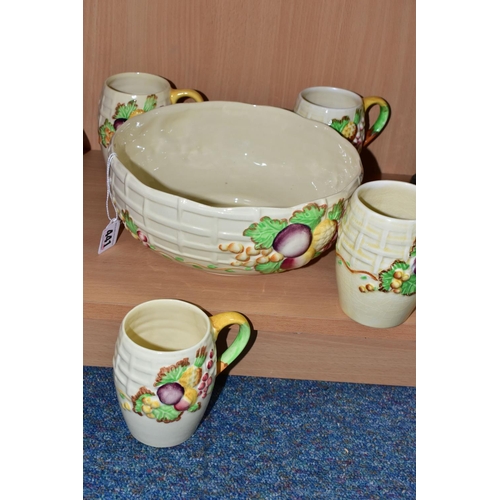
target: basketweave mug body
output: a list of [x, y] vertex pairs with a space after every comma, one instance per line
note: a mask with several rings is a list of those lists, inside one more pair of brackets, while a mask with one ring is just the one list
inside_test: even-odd
[[[157, 299], [137, 305], [125, 317], [120, 326], [113, 361], [114, 381], [118, 400], [126, 425], [134, 438], [147, 445], [160, 448], [176, 446], [190, 438], [196, 431], [207, 409], [217, 375], [239, 356], [250, 338], [250, 327], [246, 318], [238, 312], [223, 312], [210, 317], [198, 307], [188, 302], [174, 299]], [[220, 330], [232, 324], [239, 325], [239, 331], [233, 342], [220, 356], [217, 352], [216, 340]]]
[[350, 318], [363, 325], [380, 328], [387, 328], [399, 325], [409, 317], [416, 307], [416, 186], [410, 183], [395, 181], [374, 181], [360, 185], [350, 199], [339, 227], [338, 239], [336, 245], [336, 277], [341, 308]]
[[[330, 126], [353, 144], [359, 152], [373, 141], [386, 127], [390, 114], [390, 107], [386, 100], [378, 96], [363, 97], [350, 90], [326, 86], [308, 87], [301, 91], [297, 97], [294, 112], [305, 118], [320, 122]], [[375, 104], [380, 108], [375, 122], [367, 131], [365, 124], [365, 115]]]
[[109, 155], [109, 147], [113, 136], [117, 129], [126, 121], [135, 116], [159, 107], [173, 104], [183, 97], [188, 97], [198, 102], [202, 102], [203, 98], [197, 91], [190, 89], [173, 89], [167, 79], [157, 75], [138, 72], [127, 72], [110, 76], [104, 82], [99, 103], [98, 136], [101, 149], [106, 162]]

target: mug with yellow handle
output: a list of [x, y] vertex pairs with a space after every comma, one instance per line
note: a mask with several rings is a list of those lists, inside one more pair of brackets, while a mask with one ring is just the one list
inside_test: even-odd
[[[308, 119], [324, 123], [330, 126], [351, 142], [359, 152], [376, 138], [383, 130], [387, 124], [390, 114], [390, 108], [386, 100], [378, 96], [363, 97], [349, 90], [332, 87], [319, 86], [304, 89], [299, 94], [296, 101], [294, 112]], [[365, 127], [365, 115], [373, 105], [379, 106], [379, 113], [373, 125], [367, 131]]]
[[[210, 317], [196, 305], [178, 299], [158, 299], [139, 304], [127, 313], [120, 326], [113, 361], [113, 370], [116, 392], [124, 420], [132, 436], [143, 444], [160, 448], [176, 446], [190, 438], [196, 431], [207, 409], [217, 375], [240, 355], [249, 341], [251, 329], [248, 320], [239, 312], [223, 312]], [[239, 331], [232, 343], [220, 356], [217, 352], [216, 341], [220, 331], [229, 325], [239, 325]]]
[[173, 89], [168, 81], [161, 76], [138, 72], [128, 72], [114, 75], [107, 78], [103, 86], [99, 106], [98, 135], [100, 146], [106, 162], [109, 155], [109, 146], [112, 138], [119, 126], [129, 119], [137, 115], [165, 105], [175, 104], [180, 99], [184, 97], [191, 98], [195, 101], [202, 102], [203, 98], [197, 91], [190, 89]]

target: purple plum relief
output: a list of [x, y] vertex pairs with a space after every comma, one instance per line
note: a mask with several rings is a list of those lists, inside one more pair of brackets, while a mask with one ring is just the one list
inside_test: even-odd
[[274, 250], [286, 257], [297, 257], [305, 253], [309, 247], [312, 239], [312, 233], [310, 227], [299, 223], [289, 225], [279, 232], [274, 239], [272, 246]]
[[184, 388], [178, 383], [168, 383], [158, 388], [157, 393], [158, 397], [163, 404], [171, 405], [175, 405], [180, 401], [184, 394]]

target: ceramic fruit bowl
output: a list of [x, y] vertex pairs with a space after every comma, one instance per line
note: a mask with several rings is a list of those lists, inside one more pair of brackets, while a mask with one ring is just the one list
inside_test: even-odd
[[109, 169], [111, 199], [127, 230], [147, 247], [167, 258], [194, 268], [225, 275], [255, 275], [277, 273], [302, 267], [325, 252], [335, 242], [338, 223], [349, 198], [361, 182], [363, 171], [359, 154], [353, 146], [332, 128], [280, 108], [232, 102], [214, 101], [163, 107], [134, 117], [121, 126], [112, 138]]

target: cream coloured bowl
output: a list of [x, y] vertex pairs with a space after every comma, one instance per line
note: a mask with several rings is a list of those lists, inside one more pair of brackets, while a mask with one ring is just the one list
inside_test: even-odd
[[146, 246], [168, 258], [192, 267], [219, 274], [270, 274], [302, 267], [328, 249], [335, 241], [338, 223], [349, 198], [361, 182], [363, 171], [359, 154], [353, 146], [332, 128], [280, 108], [233, 102], [213, 101], [162, 107], [134, 117], [121, 126], [112, 138], [109, 165], [111, 199], [127, 230]]

